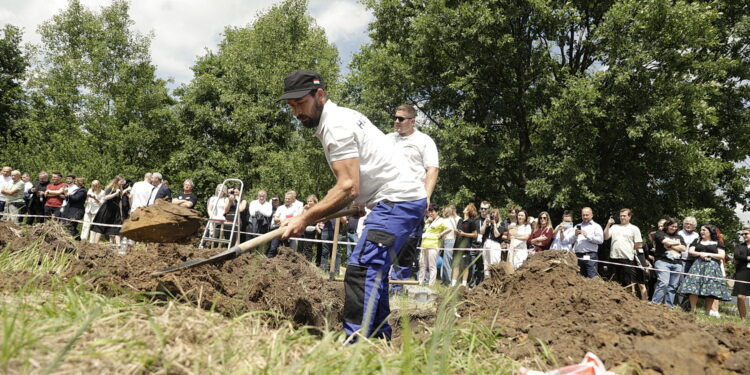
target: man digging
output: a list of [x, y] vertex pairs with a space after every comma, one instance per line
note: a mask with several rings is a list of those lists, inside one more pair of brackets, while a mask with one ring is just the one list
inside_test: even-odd
[[356, 340], [355, 334], [390, 339], [392, 330], [386, 319], [390, 313], [388, 290], [388, 269], [414, 228], [420, 225], [426, 208], [426, 193], [423, 182], [406, 172], [401, 173], [399, 166], [406, 164], [387, 141], [383, 133], [363, 115], [353, 110], [341, 107], [328, 100], [323, 79], [317, 72], [299, 70], [284, 79], [284, 93], [279, 100], [285, 100], [304, 127], [316, 129], [316, 136], [321, 141], [327, 161], [337, 181], [322, 200], [309, 210], [285, 223], [287, 227], [281, 239], [301, 235], [306, 227], [319, 219], [343, 209], [353, 202], [360, 207], [365, 205], [373, 209], [365, 221], [361, 237], [349, 259], [345, 277], [344, 329], [350, 340]]

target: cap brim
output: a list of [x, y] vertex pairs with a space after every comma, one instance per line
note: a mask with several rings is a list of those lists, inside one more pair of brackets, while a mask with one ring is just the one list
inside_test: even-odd
[[279, 101], [291, 99], [298, 99], [303, 97], [309, 93], [310, 93], [311, 89], [305, 89], [303, 90], [299, 90], [286, 92], [276, 101]]

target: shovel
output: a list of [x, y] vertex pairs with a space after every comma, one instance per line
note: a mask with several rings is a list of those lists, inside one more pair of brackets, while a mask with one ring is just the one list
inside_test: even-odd
[[[150, 276], [158, 276], [186, 269], [208, 264], [214, 264], [235, 258], [243, 254], [282, 235], [287, 228], [281, 227], [274, 230], [230, 248], [223, 252], [207, 258], [198, 258], [186, 261], [177, 265], [168, 267], [163, 269], [152, 272]], [[354, 208], [340, 211], [322, 219], [319, 221], [325, 221], [343, 216], [354, 215], [358, 214], [358, 209]]]

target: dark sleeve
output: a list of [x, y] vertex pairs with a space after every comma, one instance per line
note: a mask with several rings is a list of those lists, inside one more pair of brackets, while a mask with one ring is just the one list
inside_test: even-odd
[[656, 244], [662, 244], [664, 240], [666, 237], [666, 233], [662, 231], [656, 231], [654, 234], [654, 240]]
[[687, 246], [682, 236], [677, 235], [676, 238], [678, 238], [681, 244], [685, 246]]
[[[688, 249], [689, 247], [693, 247], [697, 245], [699, 243], [700, 239], [700, 238], [693, 240], [689, 246], [688, 245]], [[680, 238], [682, 238], [681, 236]]]
[[470, 222], [472, 226], [471, 232], [475, 232], [479, 233], [480, 222], [479, 219], [474, 219], [476, 220], [471, 220]]
[[79, 188], [70, 196], [69, 197], [69, 202], [73, 202], [75, 203], [85, 201], [87, 196], [87, 192], [84, 188]]
[[[193, 203], [193, 207], [194, 206], [198, 203], [197, 202], [198, 199], [196, 194], [191, 193], [187, 198], [189, 201]], [[249, 205], [248, 206], [249, 208]]]

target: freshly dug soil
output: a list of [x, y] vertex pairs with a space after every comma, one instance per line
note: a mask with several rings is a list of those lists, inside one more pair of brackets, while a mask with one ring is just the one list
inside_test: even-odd
[[269, 259], [259, 254], [248, 254], [222, 263], [196, 267], [158, 277], [150, 276], [151, 272], [194, 258], [206, 258], [218, 252], [214, 250], [201, 249], [188, 245], [166, 244], [149, 244], [144, 247], [137, 247], [126, 255], [118, 255], [115, 250], [100, 245], [87, 245], [80, 248], [68, 276], [82, 275], [89, 280], [92, 288], [107, 295], [130, 293], [164, 298], [171, 297], [231, 316], [253, 311], [265, 311], [285, 317], [300, 325], [320, 327], [340, 327], [343, 302], [343, 284], [326, 280], [304, 257], [288, 248], [281, 248], [277, 257]]
[[649, 304], [636, 298], [617, 284], [599, 279], [588, 279], [579, 275], [576, 256], [567, 252], [545, 251], [532, 257], [513, 274], [508, 274], [500, 267], [491, 268], [492, 276], [478, 287], [465, 293], [458, 308], [462, 320], [492, 324], [493, 330], [503, 337], [508, 338], [498, 350], [518, 360], [533, 356], [542, 351], [542, 342], [556, 357], [559, 365], [578, 363], [587, 351], [597, 354], [609, 368], [627, 362], [638, 365], [647, 374], [750, 374], [750, 328], [728, 323], [721, 325], [697, 323], [694, 315], [668, 309], [664, 306]]
[[120, 233], [124, 236], [135, 241], [142, 242], [171, 243], [184, 241], [196, 233], [201, 225], [201, 217], [199, 212], [158, 199], [154, 205], [137, 208], [123, 224]]
[[60, 251], [72, 252], [77, 248], [78, 242], [73, 240], [68, 234], [68, 229], [58, 222], [50, 220], [44, 223], [31, 226], [21, 226], [5, 221], [0, 221], [0, 247], [6, 246], [11, 251], [15, 251], [26, 248], [35, 243], [39, 243], [39, 250], [45, 254]]

